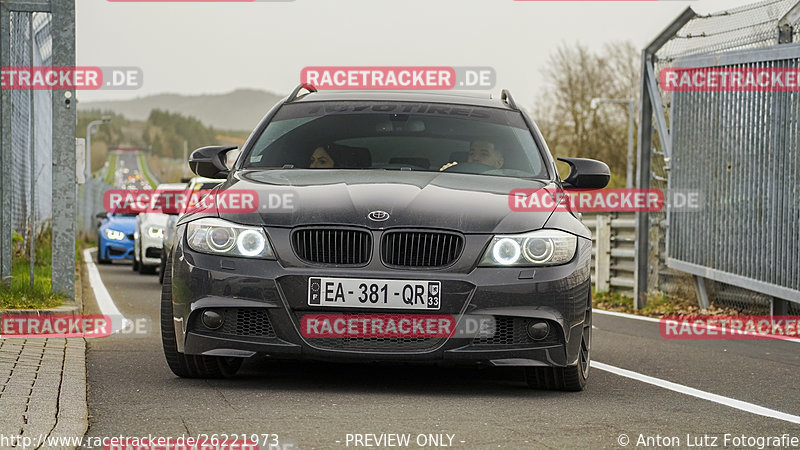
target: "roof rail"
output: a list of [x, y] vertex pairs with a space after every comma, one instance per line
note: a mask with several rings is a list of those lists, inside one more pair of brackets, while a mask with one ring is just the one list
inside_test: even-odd
[[[286, 101], [287, 104], [295, 100], [311, 93], [317, 92], [316, 87], [309, 83], [303, 83], [299, 85], [291, 92]], [[303, 96], [298, 96], [299, 92], [303, 89], [308, 90], [308, 94], [304, 94]]]
[[514, 110], [519, 110], [514, 100], [509, 91], [510, 90], [504, 89], [501, 93], [501, 100]]

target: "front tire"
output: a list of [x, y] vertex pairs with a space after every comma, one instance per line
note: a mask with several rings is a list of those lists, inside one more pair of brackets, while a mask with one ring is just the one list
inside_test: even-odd
[[175, 375], [185, 378], [226, 378], [234, 376], [239, 369], [243, 361], [241, 358], [230, 358], [217, 356], [195, 355], [187, 355], [177, 351], [176, 338], [173, 319], [172, 302], [171, 271], [171, 261], [168, 260], [165, 266], [161, 300], [161, 330], [163, 351], [169, 368]]
[[162, 254], [160, 259], [159, 272], [159, 284], [163, 284], [165, 269], [166, 253], [166, 249], [162, 247]]
[[575, 366], [557, 367], [529, 367], [525, 369], [526, 382], [530, 388], [535, 389], [570, 391], [584, 391], [589, 373], [591, 357], [592, 311], [590, 294], [582, 331], [578, 362]]

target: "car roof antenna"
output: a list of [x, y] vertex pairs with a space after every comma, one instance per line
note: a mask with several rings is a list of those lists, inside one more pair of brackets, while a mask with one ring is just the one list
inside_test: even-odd
[[504, 89], [501, 94], [501, 100], [510, 107], [515, 110], [519, 110], [514, 100], [509, 91], [510, 90]]
[[[287, 104], [295, 100], [303, 97], [311, 93], [317, 92], [317, 88], [312, 85], [313, 84], [307, 83], [303, 83], [299, 85], [291, 92], [286, 101]], [[299, 92], [303, 89], [308, 90], [308, 93], [298, 97]]]

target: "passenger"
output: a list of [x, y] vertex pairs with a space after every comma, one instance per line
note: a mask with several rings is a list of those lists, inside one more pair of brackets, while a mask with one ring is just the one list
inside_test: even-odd
[[313, 152], [310, 158], [310, 163], [309, 167], [313, 169], [324, 168], [335, 168], [335, 162], [329, 151], [329, 149], [325, 146], [317, 146]]

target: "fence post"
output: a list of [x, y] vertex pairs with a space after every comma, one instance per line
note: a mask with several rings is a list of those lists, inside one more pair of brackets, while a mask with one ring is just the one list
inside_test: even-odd
[[[12, 242], [13, 236], [12, 213], [11, 165], [11, 96], [12, 90], [0, 90], [0, 275], [2, 282], [10, 284], [12, 269]], [[10, 66], [10, 11], [4, 3], [0, 2], [0, 43], [0, 66], [5, 67]]]
[[[655, 114], [656, 122], [659, 127], [659, 137], [664, 144], [663, 152], [669, 152], [670, 141], [669, 136], [665, 134], [667, 125], [661, 108], [656, 108], [655, 102], [660, 107], [660, 93], [658, 92], [654, 66], [656, 52], [672, 39], [679, 30], [696, 16], [692, 8], [687, 8], [681, 15], [659, 34], [642, 52], [640, 114], [639, 136], [637, 154], [637, 189], [646, 189], [650, 188], [652, 147], [653, 141], [653, 119]], [[636, 256], [634, 280], [634, 308], [638, 309], [644, 306], [648, 289], [650, 241], [649, 237], [650, 225], [650, 217], [648, 211], [637, 211], [636, 216], [636, 233], [635, 252]]]
[[[650, 172], [652, 137], [652, 118], [653, 112], [647, 80], [647, 65], [651, 64], [652, 50], [644, 50], [642, 54], [642, 74], [639, 139], [637, 153], [637, 176], [636, 185], [638, 189], [648, 189], [650, 185]], [[648, 287], [649, 263], [649, 214], [645, 211], [637, 211], [636, 216], [636, 232], [635, 251], [636, 255], [634, 279], [634, 299], [633, 303], [634, 309], [638, 309], [644, 305]]]
[[698, 301], [698, 305], [702, 311], [706, 311], [710, 306], [710, 301], [708, 296], [704, 277], [694, 275], [692, 276], [697, 297]]
[[[70, 298], [74, 298], [75, 274], [76, 206], [76, 175], [75, 132], [77, 115], [76, 110], [77, 105], [73, 91], [54, 90], [52, 97], [53, 106], [52, 111], [53, 178], [52, 189], [52, 292], [61, 292]], [[73, 2], [52, 2], [52, 26], [53, 66], [62, 67], [75, 67], [75, 6]]]
[[598, 215], [596, 218], [596, 254], [595, 263], [596, 261], [595, 274], [596, 278], [595, 287], [596, 291], [601, 292], [605, 292], [610, 291], [610, 274], [611, 252], [611, 221], [609, 216], [605, 215]]

